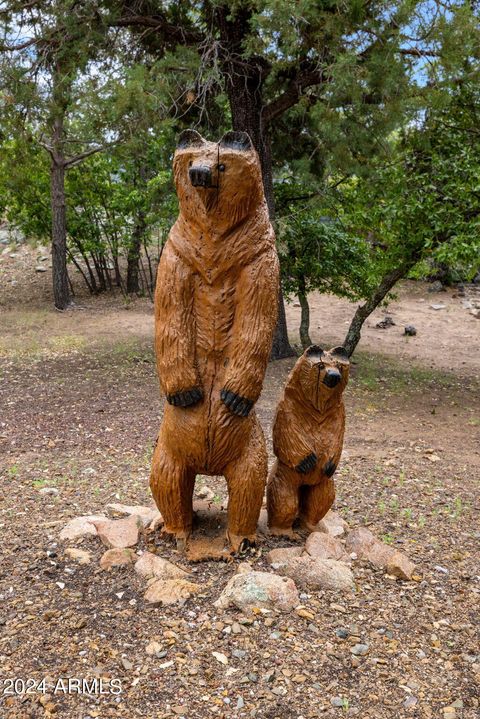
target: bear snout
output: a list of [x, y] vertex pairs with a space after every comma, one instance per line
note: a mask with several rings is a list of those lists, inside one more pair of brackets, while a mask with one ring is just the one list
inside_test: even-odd
[[189, 170], [189, 176], [191, 184], [195, 187], [201, 187], [208, 188], [212, 187], [212, 176], [211, 169], [207, 166], [202, 165], [198, 166], [192, 166]]
[[339, 371], [334, 369], [328, 369], [324, 378], [323, 382], [328, 388], [333, 388], [339, 383], [341, 379], [341, 375]]

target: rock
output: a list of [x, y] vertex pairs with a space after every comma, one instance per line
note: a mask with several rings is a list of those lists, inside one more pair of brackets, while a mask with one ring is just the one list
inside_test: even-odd
[[385, 316], [383, 320], [379, 322], [374, 326], [377, 328], [385, 329], [391, 326], [395, 326], [395, 323], [392, 317], [387, 315], [388, 316]]
[[285, 612], [290, 611], [300, 603], [298, 594], [295, 584], [291, 579], [264, 572], [252, 571], [247, 573], [237, 574], [230, 579], [214, 606], [220, 609], [225, 609], [233, 605], [244, 612], [256, 608], [278, 609]]
[[133, 663], [128, 660], [127, 658], [123, 657], [122, 656], [121, 662], [125, 670], [129, 671], [130, 670], [133, 668]]
[[136, 562], [134, 568], [136, 573], [148, 580], [155, 578], [164, 580], [171, 579], [184, 579], [188, 576], [188, 572], [159, 556], [149, 552], [145, 552]]
[[480, 309], [478, 308], [474, 308], [469, 311], [469, 314], [476, 318], [476, 319], [480, 319]]
[[415, 566], [413, 562], [410, 561], [406, 555], [398, 551], [394, 551], [393, 555], [389, 559], [386, 567], [388, 574], [395, 576], [400, 579], [405, 580], [412, 580], [412, 577], [415, 571]]
[[140, 518], [144, 527], [146, 527], [153, 522], [157, 522], [162, 519], [160, 513], [156, 507], [130, 505], [126, 505], [118, 503], [107, 504], [107, 509], [110, 511], [121, 515], [136, 516]]
[[358, 643], [353, 646], [350, 651], [356, 656], [364, 656], [368, 653], [369, 649], [369, 645], [365, 644]]
[[81, 538], [90, 535], [97, 536], [97, 530], [95, 524], [96, 521], [101, 521], [106, 519], [105, 515], [89, 515], [75, 518], [69, 521], [65, 527], [61, 531], [59, 536], [61, 540], [71, 540]]
[[431, 304], [429, 307], [432, 309], [437, 311], [446, 309], [446, 305], [442, 304]]
[[212, 654], [215, 659], [220, 663], [224, 665], [228, 665], [228, 659], [224, 653], [213, 651]]
[[306, 555], [299, 557], [295, 557], [286, 565], [280, 567], [279, 571], [294, 580], [297, 585], [303, 588], [316, 589], [330, 589], [338, 591], [343, 591], [353, 589], [354, 585], [354, 580], [352, 572], [348, 566], [342, 562], [331, 559], [319, 559]]
[[132, 549], [122, 548], [114, 548], [106, 551], [102, 556], [100, 560], [100, 567], [105, 570], [109, 570], [114, 567], [129, 565], [134, 563], [137, 558], [137, 556]]
[[408, 324], [410, 325], [406, 325], [404, 329], [404, 334], [408, 336], [416, 336], [417, 332], [417, 331], [414, 325]]
[[145, 651], [146, 651], [147, 655], [151, 656], [155, 656], [162, 652], [162, 646], [159, 642], [155, 641], [151, 641], [151, 642], [147, 644]]
[[42, 495], [56, 495], [60, 492], [57, 488], [51, 487], [41, 487], [43, 488], [39, 489], [39, 494]]
[[332, 559], [349, 563], [351, 561], [349, 556], [346, 552], [342, 543], [332, 535], [321, 532], [313, 532], [308, 536], [305, 547], [306, 552], [312, 557], [319, 559]]
[[294, 557], [300, 556], [303, 552], [303, 547], [286, 547], [284, 548], [276, 548], [268, 552], [266, 556], [268, 563], [272, 565], [275, 569], [282, 565], [286, 564]]
[[167, 605], [178, 603], [184, 603], [191, 595], [200, 591], [201, 589], [200, 585], [188, 581], [184, 579], [169, 579], [165, 580], [161, 579], [150, 584], [145, 593], [144, 597], [146, 601], [152, 604]]
[[200, 486], [196, 492], [196, 496], [207, 501], [213, 501], [215, 497], [215, 495], [214, 491], [209, 488], [209, 487], [205, 485], [201, 487]]
[[360, 527], [349, 533], [346, 539], [346, 547], [349, 552], [354, 552], [359, 559], [365, 559], [369, 561], [377, 567], [386, 569], [388, 573], [401, 579], [411, 579], [415, 569], [414, 565], [403, 553], [380, 541], [366, 528]]
[[342, 697], [337, 696], [330, 698], [330, 702], [333, 707], [343, 708], [341, 707], [343, 707], [345, 703]]
[[126, 518], [118, 520], [111, 520], [107, 519], [94, 522], [98, 535], [103, 543], [108, 547], [113, 548], [122, 548], [131, 547], [137, 544], [139, 537], [139, 532], [143, 524], [138, 515], [131, 515]]
[[252, 572], [253, 570], [251, 563], [247, 562], [240, 562], [237, 567], [236, 572], [238, 574], [244, 574]]
[[347, 523], [336, 513], [329, 510], [323, 518], [318, 524], [315, 531], [326, 533], [334, 537], [341, 536], [348, 531], [349, 528]]
[[81, 565], [89, 564], [91, 560], [91, 554], [87, 551], [71, 547], [70, 547], [65, 550], [65, 555], [77, 562]]
[[430, 293], [441, 292], [446, 292], [446, 288], [443, 285], [441, 281], [437, 280], [437, 281], [432, 282], [430, 286], [427, 291]]
[[46, 267], [42, 265], [39, 265], [35, 267], [35, 272], [39, 273], [43, 273], [47, 271], [47, 269]]

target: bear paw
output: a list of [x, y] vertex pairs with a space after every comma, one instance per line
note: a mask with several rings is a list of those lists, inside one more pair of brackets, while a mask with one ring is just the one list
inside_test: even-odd
[[222, 389], [220, 393], [220, 397], [224, 404], [229, 408], [231, 412], [238, 416], [247, 417], [253, 406], [254, 402], [248, 399], [226, 389]]
[[180, 407], [188, 407], [197, 403], [203, 399], [203, 392], [201, 388], [197, 387], [194, 387], [188, 390], [178, 392], [174, 394], [167, 394], [166, 399], [169, 404]]
[[335, 472], [337, 467], [335, 463], [332, 460], [328, 460], [323, 469], [323, 473], [328, 477], [332, 477]]
[[310, 472], [314, 469], [318, 459], [316, 454], [313, 452], [307, 456], [295, 467], [296, 471], [302, 474], [306, 474]]

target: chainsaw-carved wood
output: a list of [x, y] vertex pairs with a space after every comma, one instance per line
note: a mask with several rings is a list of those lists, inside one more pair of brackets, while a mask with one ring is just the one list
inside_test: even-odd
[[345, 420], [343, 393], [348, 381], [349, 361], [344, 348], [339, 347], [326, 351], [314, 345], [306, 350], [296, 363], [288, 378], [283, 394], [278, 405], [273, 428], [273, 448], [277, 459], [270, 474], [267, 489], [268, 526], [272, 534], [293, 536], [293, 523], [299, 518], [301, 527], [311, 531], [332, 506], [335, 496], [333, 475], [338, 465], [343, 447]]
[[167, 401], [152, 464], [150, 487], [164, 520], [164, 532], [175, 535], [180, 544], [187, 540], [192, 528], [192, 497], [196, 474], [225, 476], [229, 493], [228, 516], [228, 536], [233, 549], [254, 540], [267, 474], [267, 457], [263, 433], [253, 408], [260, 394], [270, 351], [276, 321], [279, 274], [274, 235], [265, 200], [258, 157], [246, 132], [228, 132], [219, 143], [206, 142], [196, 131], [188, 130], [181, 134], [174, 159], [174, 176], [180, 209], [179, 217], [171, 230], [159, 264], [155, 297], [155, 346], [160, 384]]

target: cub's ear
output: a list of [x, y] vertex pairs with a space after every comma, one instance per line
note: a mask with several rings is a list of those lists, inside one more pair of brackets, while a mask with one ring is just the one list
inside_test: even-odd
[[335, 356], [339, 358], [341, 360], [347, 362], [349, 362], [349, 358], [348, 354], [346, 350], [343, 346], [339, 346], [330, 350], [330, 354]]
[[178, 139], [177, 145], [177, 149], [185, 149], [189, 147], [197, 147], [202, 146], [206, 142], [202, 136], [195, 130], [191, 129], [186, 130], [182, 131]]
[[254, 148], [248, 133], [241, 131], [230, 131], [225, 133], [219, 143], [220, 147], [243, 151], [248, 151]]
[[312, 345], [306, 349], [304, 354], [309, 357], [312, 356], [316, 356], [321, 357], [324, 353], [324, 351], [320, 346], [316, 345]]

